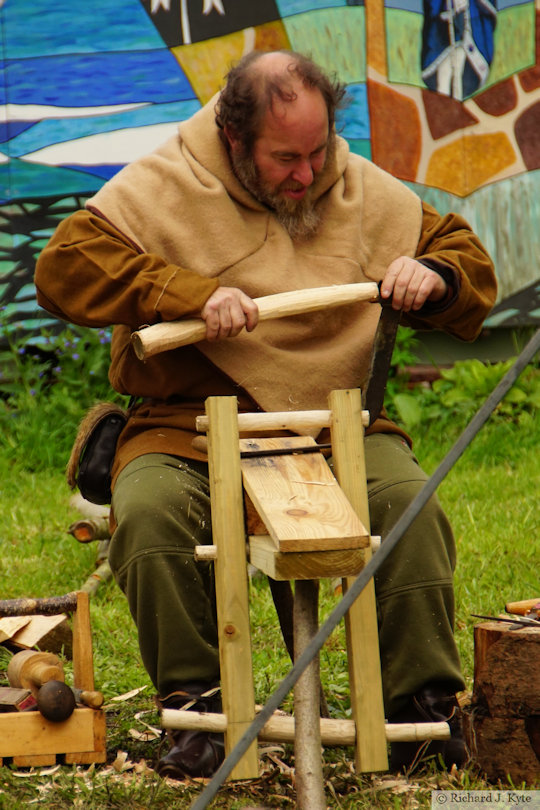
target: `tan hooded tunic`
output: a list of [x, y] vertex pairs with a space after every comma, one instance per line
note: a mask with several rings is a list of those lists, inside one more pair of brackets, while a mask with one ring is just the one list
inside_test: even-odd
[[[441, 244], [431, 258], [451, 268], [459, 292], [449, 308], [432, 319], [464, 338], [474, 338], [494, 299], [495, 284], [489, 257], [463, 221], [444, 221], [433, 211], [428, 211], [407, 187], [359, 156], [350, 154], [346, 142], [338, 136], [335, 154], [315, 183], [313, 193], [322, 214], [321, 226], [315, 237], [294, 243], [269, 209], [256, 201], [236, 179], [214, 121], [215, 99], [179, 128], [179, 134], [148, 156], [124, 168], [87, 203], [87, 211], [76, 214], [62, 224], [37, 263], [36, 282], [40, 304], [56, 314], [75, 322], [96, 326], [115, 323], [110, 378], [116, 390], [152, 399], [139, 407], [121, 439], [115, 472], [142, 452], [169, 452], [199, 457], [189, 446], [196, 414], [202, 412], [205, 396], [237, 393], [241, 407], [277, 410], [325, 408], [330, 390], [360, 386], [366, 377], [374, 334], [380, 311], [379, 305], [361, 303], [262, 323], [251, 333], [213, 343], [203, 342], [157, 355], [143, 363], [136, 358], [130, 343], [130, 333], [141, 325], [198, 313], [217, 285], [239, 287], [251, 297], [326, 285], [381, 280], [390, 262], [400, 255], [418, 256], [419, 245]], [[471, 267], [463, 270], [459, 252], [471, 253]]]

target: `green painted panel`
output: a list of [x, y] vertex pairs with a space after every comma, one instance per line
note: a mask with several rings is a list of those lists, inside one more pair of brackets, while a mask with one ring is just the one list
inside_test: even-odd
[[426, 87], [421, 77], [421, 56], [423, 15], [398, 9], [387, 9], [385, 13], [388, 77], [389, 82], [424, 87]]
[[363, 7], [356, 7], [333, 8], [308, 12], [284, 18], [283, 22], [293, 50], [307, 53], [326, 70], [339, 76], [340, 81], [349, 84], [364, 82], [366, 77], [365, 32], [365, 12]]
[[499, 286], [498, 301], [504, 299], [540, 280], [540, 170], [519, 175], [482, 188], [465, 198], [461, 198], [437, 189], [409, 184], [422, 198], [442, 213], [453, 211], [462, 214], [479, 236], [495, 262]]

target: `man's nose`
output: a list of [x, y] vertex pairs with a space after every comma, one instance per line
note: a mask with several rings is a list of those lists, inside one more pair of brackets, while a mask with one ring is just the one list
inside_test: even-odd
[[298, 182], [305, 186], [309, 186], [313, 182], [314, 176], [313, 169], [309, 160], [302, 160], [304, 161], [299, 161], [294, 170], [291, 178], [296, 182]]

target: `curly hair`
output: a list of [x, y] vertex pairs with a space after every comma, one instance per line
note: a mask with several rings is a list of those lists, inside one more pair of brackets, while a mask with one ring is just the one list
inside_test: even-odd
[[276, 52], [290, 56], [290, 62], [282, 72], [267, 72], [257, 68], [257, 62], [268, 52], [260, 51], [252, 51], [227, 73], [227, 81], [216, 106], [216, 122], [223, 138], [226, 127], [242, 142], [245, 151], [250, 151], [257, 136], [261, 122], [267, 110], [271, 109], [276, 98], [289, 103], [296, 98], [293, 82], [299, 79], [307, 88], [320, 90], [326, 104], [330, 130], [334, 127], [336, 110], [342, 102], [345, 94], [345, 85], [325, 74], [319, 66], [306, 56], [292, 51], [282, 50]]

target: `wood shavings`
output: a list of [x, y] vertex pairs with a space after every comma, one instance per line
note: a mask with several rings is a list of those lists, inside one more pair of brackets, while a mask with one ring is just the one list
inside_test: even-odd
[[161, 729], [146, 723], [141, 717], [147, 714], [153, 714], [153, 710], [145, 710], [135, 714], [135, 719], [145, 727], [146, 731], [144, 732], [138, 732], [134, 729], [130, 729], [130, 733], [135, 732], [131, 735], [136, 739], [147, 741], [161, 738]]
[[128, 700], [136, 696], [141, 692], [147, 689], [147, 685], [134, 689], [128, 692], [114, 697], [110, 699], [110, 702], [123, 702]]
[[31, 778], [49, 776], [61, 769], [61, 765], [58, 764], [49, 768], [37, 770], [23, 771], [15, 771], [12, 775], [19, 778]]
[[127, 770], [130, 770], [134, 768], [134, 763], [129, 760], [128, 757], [127, 752], [119, 750], [113, 763], [112, 762], [112, 766], [117, 773], [121, 773]]

